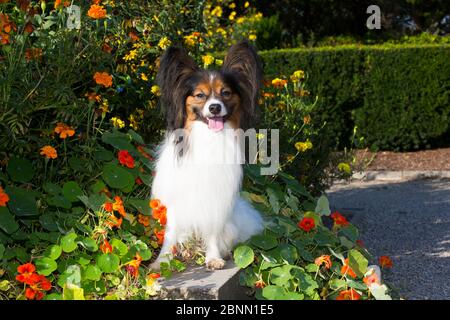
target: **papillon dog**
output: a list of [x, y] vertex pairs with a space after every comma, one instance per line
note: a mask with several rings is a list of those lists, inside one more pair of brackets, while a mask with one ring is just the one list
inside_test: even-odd
[[159, 256], [151, 267], [158, 270], [161, 262], [168, 262], [171, 257], [173, 247], [189, 239], [192, 235], [203, 240], [206, 251], [205, 261], [208, 269], [221, 269], [234, 246], [263, 231], [263, 218], [247, 201], [240, 197], [241, 186], [243, 175], [242, 162], [232, 160], [242, 159], [244, 153], [234, 133], [240, 129], [245, 130], [252, 127], [257, 118], [257, 105], [262, 74], [261, 64], [255, 49], [245, 41], [233, 46], [229, 49], [220, 69], [212, 71], [199, 68], [194, 61], [181, 47], [169, 47], [161, 58], [156, 80], [160, 88], [162, 105], [164, 109], [167, 122], [167, 132], [164, 140], [158, 149], [158, 156], [152, 188], [152, 198], [159, 199], [167, 209], [167, 222], [164, 240]]

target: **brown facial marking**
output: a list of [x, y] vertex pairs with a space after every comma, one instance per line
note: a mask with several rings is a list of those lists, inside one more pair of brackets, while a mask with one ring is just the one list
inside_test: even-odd
[[202, 112], [204, 106], [208, 98], [211, 93], [211, 87], [207, 81], [203, 80], [204, 81], [200, 82], [194, 90], [193, 93], [186, 98], [186, 107], [187, 119], [185, 125], [185, 129], [190, 129], [192, 122], [196, 120], [197, 116], [194, 110], [198, 110], [198, 112]]

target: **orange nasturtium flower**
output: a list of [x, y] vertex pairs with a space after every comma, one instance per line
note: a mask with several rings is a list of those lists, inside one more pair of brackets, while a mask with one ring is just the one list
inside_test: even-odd
[[118, 159], [120, 163], [121, 164], [131, 169], [133, 169], [135, 165], [135, 160], [127, 150], [120, 150], [118, 153]]
[[102, 19], [106, 17], [106, 11], [103, 6], [97, 5], [98, 4], [93, 4], [88, 11], [87, 14], [90, 18], [95, 19]]
[[140, 253], [136, 253], [136, 255], [134, 259], [127, 263], [126, 264], [126, 268], [127, 272], [131, 274], [132, 276], [137, 277], [139, 274], [139, 267], [142, 261], [142, 257], [138, 254]]
[[119, 229], [123, 221], [123, 219], [122, 217], [118, 218], [113, 214], [111, 214], [107, 219], [107, 221], [105, 221], [106, 226], [110, 227], [111, 228], [115, 227]]
[[152, 199], [150, 202], [150, 206], [152, 209], [152, 215], [154, 219], [158, 220], [158, 222], [162, 225], [166, 225], [167, 221], [167, 208], [163, 205], [161, 204], [160, 200], [156, 199]]
[[0, 187], [0, 206], [1, 206], [5, 207], [7, 202], [10, 200], [9, 196], [4, 191], [2, 187]]
[[152, 273], [147, 276], [153, 279], [157, 279], [160, 278], [161, 274], [160, 276], [160, 273]]
[[61, 139], [65, 139], [74, 135], [75, 134], [75, 130], [71, 127], [63, 123], [59, 122], [58, 121], [57, 125], [54, 130], [55, 133], [58, 133]]
[[351, 289], [347, 290], [341, 291], [336, 299], [337, 300], [359, 300], [361, 296], [361, 295], [356, 292], [352, 287]]
[[345, 259], [345, 260], [344, 264], [341, 269], [341, 274], [346, 274], [351, 277], [354, 278], [358, 277], [357, 276], [353, 270], [349, 267], [348, 263], [349, 263], [349, 258]]
[[316, 258], [314, 263], [318, 266], [320, 267], [323, 263], [324, 264], [326, 269], [330, 269], [332, 265], [331, 259], [329, 255], [323, 255], [317, 258]]
[[157, 231], [155, 228], [154, 233], [155, 235], [158, 240], [158, 244], [161, 245], [162, 245], [164, 241], [165, 231], [164, 229], [160, 230], [161, 231]]
[[266, 285], [266, 283], [261, 279], [259, 280], [257, 280], [254, 285], [255, 285], [256, 288], [261, 288], [261, 289], [265, 287]]
[[393, 267], [393, 263], [391, 259], [387, 256], [380, 256], [379, 261], [379, 263], [382, 268], [391, 268]]
[[48, 145], [43, 147], [39, 150], [41, 150], [40, 154], [47, 157], [49, 159], [56, 159], [57, 157], [57, 153], [56, 149], [51, 146]]
[[139, 214], [138, 217], [138, 222], [144, 226], [147, 227], [150, 225], [150, 217], [148, 216], [144, 216], [146, 215]]
[[114, 198], [115, 202], [112, 204], [113, 210], [118, 212], [123, 216], [127, 215], [126, 214], [123, 203], [122, 199], [118, 196], [115, 196]]
[[96, 72], [93, 77], [96, 83], [105, 87], [111, 87], [112, 85], [112, 77], [109, 73], [105, 72]]
[[19, 274], [16, 276], [16, 280], [23, 283], [30, 285], [36, 283], [38, 280], [38, 276], [35, 272], [35, 266], [31, 263], [28, 263], [18, 266], [17, 270]]
[[111, 245], [108, 241], [107, 239], [104, 239], [103, 243], [99, 246], [100, 250], [105, 254], [107, 253], [111, 253], [113, 250], [112, 246]]
[[349, 223], [345, 217], [337, 211], [333, 213], [332, 213], [330, 217], [334, 220], [334, 222], [336, 225], [347, 226]]
[[363, 282], [368, 286], [369, 286], [374, 283], [379, 284], [381, 284], [381, 282], [378, 276], [374, 271], [373, 273], [363, 278]]

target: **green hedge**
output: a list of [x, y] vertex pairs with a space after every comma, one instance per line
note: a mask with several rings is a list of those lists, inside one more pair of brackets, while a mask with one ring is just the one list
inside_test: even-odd
[[265, 75], [269, 78], [289, 75], [295, 70], [301, 68], [308, 73], [307, 86], [311, 93], [319, 97], [317, 111], [315, 116], [318, 121], [327, 121], [328, 137], [334, 140], [334, 144], [342, 146], [349, 144], [354, 125], [358, 126], [358, 135], [363, 137], [366, 145], [383, 149], [400, 150], [420, 148], [427, 144], [442, 141], [449, 132], [450, 122], [450, 45], [386, 45], [382, 46], [348, 46], [305, 49], [289, 49], [265, 51], [261, 52], [265, 67]]

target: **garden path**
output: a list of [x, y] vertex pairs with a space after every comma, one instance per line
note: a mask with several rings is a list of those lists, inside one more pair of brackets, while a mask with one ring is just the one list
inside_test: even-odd
[[349, 218], [352, 223], [359, 228], [362, 242], [378, 261], [378, 256], [387, 255], [393, 260], [393, 268], [383, 273], [383, 278], [406, 299], [450, 299], [450, 180], [419, 180], [417, 181], [403, 181], [391, 182], [381, 181], [341, 183], [333, 185], [327, 192], [329, 198], [332, 211], [337, 210]]

